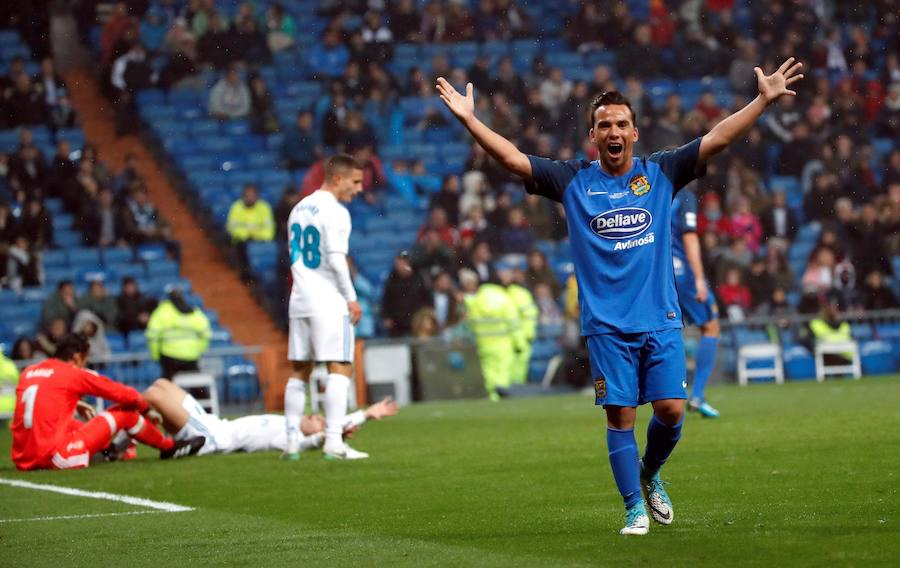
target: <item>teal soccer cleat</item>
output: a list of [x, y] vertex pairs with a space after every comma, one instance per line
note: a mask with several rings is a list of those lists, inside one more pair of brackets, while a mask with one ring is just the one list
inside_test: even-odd
[[688, 406], [688, 410], [699, 412], [702, 417], [707, 418], [718, 418], [720, 415], [719, 411], [706, 402], [695, 398], [689, 401]]
[[649, 520], [644, 502], [640, 501], [627, 510], [626, 515], [626, 521], [625, 525], [620, 531], [620, 535], [646, 535], [649, 531]]
[[649, 478], [644, 477], [643, 464], [641, 466], [641, 487], [651, 515], [655, 521], [663, 525], [667, 525], [671, 524], [674, 518], [674, 512], [671, 500], [668, 495], [664, 487], [665, 482], [660, 479], [659, 472]]

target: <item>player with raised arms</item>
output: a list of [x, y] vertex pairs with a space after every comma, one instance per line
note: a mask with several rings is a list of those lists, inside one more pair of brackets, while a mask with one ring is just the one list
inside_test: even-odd
[[[790, 58], [768, 77], [756, 67], [759, 96], [742, 109], [718, 123], [709, 133], [680, 147], [643, 158], [633, 157], [633, 146], [639, 135], [630, 102], [619, 92], [600, 93], [591, 103], [589, 136], [600, 154], [596, 162], [580, 160], [558, 161], [526, 155], [476, 117], [472, 83], [461, 93], [442, 77], [436, 84], [441, 99], [480, 145], [505, 168], [525, 181], [526, 190], [564, 204], [579, 292], [582, 332], [587, 338], [597, 403], [605, 408], [607, 420], [607, 442], [612, 473], [626, 506], [626, 522], [620, 534], [643, 535], [650, 531], [645, 502], [657, 523], [671, 524], [675, 512], [658, 473], [680, 439], [686, 395], [686, 372], [681, 315], [674, 282], [671, 235], [671, 214], [673, 195], [703, 172], [705, 163], [745, 133], [772, 103], [784, 95], [795, 96], [788, 86], [801, 79], [801, 64]], [[649, 402], [653, 407], [643, 459], [639, 459], [634, 430], [637, 406]]]
[[[160, 450], [160, 457], [166, 459], [195, 454], [205, 443], [203, 436], [190, 436], [178, 441], [163, 435], [153, 423], [144, 416], [151, 407], [138, 391], [85, 368], [91, 347], [83, 335], [67, 334], [59, 343], [54, 357], [27, 367], [22, 372], [16, 390], [16, 406], [11, 427], [13, 434], [12, 459], [19, 470], [48, 469], [75, 469], [88, 467], [92, 456], [104, 450], [121, 430], [140, 442]], [[96, 416], [93, 407], [80, 400], [87, 394], [119, 403]], [[81, 416], [89, 420], [85, 423], [73, 418], [76, 409]]]
[[[146, 400], [161, 416], [164, 427], [178, 440], [188, 439], [197, 436], [203, 436], [207, 442], [199, 449], [198, 455], [240, 452], [284, 451], [286, 447], [286, 435], [283, 416], [275, 414], [251, 415], [228, 420], [208, 413], [191, 394], [166, 379], [159, 379], [143, 393]], [[396, 415], [399, 409], [396, 403], [390, 399], [385, 399], [365, 409], [347, 414], [342, 429], [344, 435], [351, 435], [366, 422]], [[323, 443], [325, 426], [323, 417], [318, 414], [302, 416], [299, 451], [305, 451], [321, 447]], [[127, 446], [127, 441], [123, 441], [122, 446]]]
[[679, 192], [673, 202], [672, 222], [673, 240], [673, 264], [679, 303], [685, 323], [698, 326], [701, 333], [696, 359], [692, 391], [687, 410], [699, 412], [704, 418], [718, 418], [720, 413], [705, 400], [705, 387], [715, 365], [720, 330], [716, 300], [705, 278], [701, 257], [701, 248], [697, 228], [697, 197], [689, 188]]
[[351, 156], [340, 154], [327, 159], [324, 166], [324, 186], [297, 203], [288, 217], [288, 242], [293, 283], [289, 301], [289, 331], [288, 358], [292, 361], [293, 373], [286, 385], [284, 403], [286, 434], [286, 445], [283, 458], [289, 460], [299, 459], [302, 420], [306, 402], [306, 386], [316, 363], [326, 363], [328, 376], [324, 398], [326, 429], [323, 451], [327, 459], [367, 459], [368, 454], [355, 450], [344, 442], [343, 435], [354, 353], [354, 325], [360, 320], [361, 312], [347, 262], [352, 218], [343, 203], [348, 203], [362, 190], [363, 166]]

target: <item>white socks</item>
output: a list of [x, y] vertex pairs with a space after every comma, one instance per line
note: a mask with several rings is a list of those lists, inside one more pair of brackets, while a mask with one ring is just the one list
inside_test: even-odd
[[299, 452], [301, 435], [300, 428], [305, 409], [306, 397], [306, 383], [295, 377], [289, 378], [285, 389], [284, 402], [284, 408], [287, 438], [285, 452], [290, 454]]
[[347, 410], [350, 381], [348, 377], [331, 372], [328, 376], [328, 382], [326, 387], [324, 401], [326, 425], [326, 433], [325, 442], [326, 446], [343, 445], [343, 433]]

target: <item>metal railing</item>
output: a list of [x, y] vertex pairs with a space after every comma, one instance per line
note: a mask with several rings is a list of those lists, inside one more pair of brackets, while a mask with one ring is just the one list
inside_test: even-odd
[[[245, 404], [257, 401], [260, 395], [257, 357], [262, 351], [262, 346], [230, 346], [209, 348], [202, 356], [198, 364], [201, 371], [215, 377], [223, 403]], [[92, 357], [89, 361], [89, 367], [112, 379], [142, 391], [162, 375], [158, 363], [152, 359], [148, 351], [135, 352], [116, 353], [102, 357]], [[26, 361], [14, 361], [19, 369], [40, 361], [40, 358]]]

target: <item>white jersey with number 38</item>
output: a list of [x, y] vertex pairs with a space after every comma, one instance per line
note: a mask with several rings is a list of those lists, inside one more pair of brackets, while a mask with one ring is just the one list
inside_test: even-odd
[[336, 273], [328, 261], [328, 255], [332, 253], [348, 254], [351, 229], [351, 218], [349, 212], [332, 193], [322, 190], [318, 190], [302, 200], [293, 208], [288, 219], [288, 242], [293, 282], [289, 306], [289, 318], [298, 318], [319, 315], [344, 315], [348, 313], [347, 301], [341, 294]]

